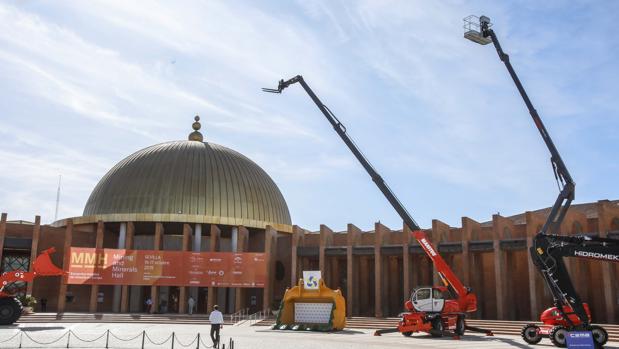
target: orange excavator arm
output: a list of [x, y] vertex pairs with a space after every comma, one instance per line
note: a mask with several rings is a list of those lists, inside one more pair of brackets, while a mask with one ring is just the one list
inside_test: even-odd
[[33, 264], [34, 273], [39, 276], [61, 276], [65, 274], [65, 271], [53, 264], [50, 255], [55, 252], [55, 248], [52, 247], [41, 252], [35, 260]]
[[40, 255], [35, 260], [32, 267], [33, 271], [28, 271], [16, 270], [3, 273], [0, 277], [0, 296], [8, 296], [9, 294], [3, 291], [6, 286], [14, 282], [31, 282], [36, 276], [60, 276], [66, 274], [63, 270], [54, 265], [50, 258], [50, 254], [55, 252], [55, 250], [52, 246], [52, 248], [42, 251]]

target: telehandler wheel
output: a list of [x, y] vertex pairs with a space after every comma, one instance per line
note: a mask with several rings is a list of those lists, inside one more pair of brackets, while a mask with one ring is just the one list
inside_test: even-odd
[[410, 337], [411, 336], [413, 332], [411, 331], [407, 332], [402, 332], [402, 335], [408, 337]]
[[465, 320], [463, 316], [458, 316], [456, 323], [455, 333], [460, 336], [464, 335], [466, 328]]
[[443, 335], [444, 328], [441, 317], [436, 317], [436, 318], [432, 320], [432, 329], [430, 333], [433, 337], [442, 337]]
[[529, 344], [534, 345], [538, 343], [542, 340], [542, 337], [540, 333], [540, 327], [534, 324], [527, 324], [522, 328], [521, 332], [521, 336], [525, 342]]
[[594, 341], [597, 346], [597, 347], [601, 347], [607, 343], [608, 339], [608, 334], [606, 330], [600, 326], [595, 325], [591, 325], [593, 326], [590, 326], [590, 330], [592, 333]]
[[555, 346], [560, 347], [566, 347], [567, 343], [567, 339], [566, 339], [568, 331], [567, 330], [564, 326], [556, 326], [551, 329], [549, 333], [549, 337], [551, 341]]
[[23, 308], [21, 302], [17, 298], [13, 297], [4, 297], [0, 299], [0, 325], [9, 325], [15, 323], [20, 317], [22, 313]]

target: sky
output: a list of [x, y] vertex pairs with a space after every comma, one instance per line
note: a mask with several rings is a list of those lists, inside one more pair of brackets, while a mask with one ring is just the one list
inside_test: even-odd
[[619, 1], [319, 1], [6, 1], [0, 2], [0, 210], [13, 219], [53, 221], [59, 174], [62, 178], [58, 219], [80, 215], [93, 187], [110, 168], [131, 153], [159, 142], [186, 139], [195, 115], [201, 115], [205, 140], [237, 150], [255, 161], [273, 178], [287, 201], [294, 224], [315, 231], [322, 223], [337, 231], [346, 229], [347, 222], [369, 230], [378, 220], [392, 229], [400, 229], [403, 223], [300, 86], [294, 84], [281, 95], [262, 93], [260, 87], [275, 87], [278, 80], [301, 74], [320, 98], [343, 123], [354, 140], [421, 226], [430, 227], [433, 218], [458, 227], [463, 216], [486, 222], [496, 213], [506, 216], [550, 206], [558, 194], [547, 150], [493, 45], [481, 46], [464, 39], [462, 18], [471, 14], [490, 16], [493, 27], [576, 182], [576, 203], [619, 198], [617, 154], [619, 150], [619, 26]]

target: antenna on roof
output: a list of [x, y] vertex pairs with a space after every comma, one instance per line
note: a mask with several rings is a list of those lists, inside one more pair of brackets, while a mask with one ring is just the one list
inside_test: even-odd
[[54, 221], [57, 221], [58, 217], [58, 213], [60, 197], [61, 183], [61, 175], [59, 175], [59, 178], [57, 190], [56, 203], [55, 210]]

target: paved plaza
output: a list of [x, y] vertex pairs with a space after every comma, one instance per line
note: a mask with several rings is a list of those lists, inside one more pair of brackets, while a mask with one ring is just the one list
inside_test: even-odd
[[[0, 328], [0, 348], [18, 348], [20, 336], [22, 348], [67, 348], [67, 332], [71, 330], [72, 334], [69, 340], [70, 348], [105, 348], [107, 330], [111, 331], [108, 341], [108, 348], [142, 348], [142, 330], [146, 333], [145, 348], [172, 348], [170, 338], [173, 331], [176, 340], [173, 348], [197, 348], [196, 335], [200, 333], [202, 341], [201, 349], [211, 345], [208, 325], [152, 324], [136, 323], [132, 324], [122, 323], [29, 323], [16, 326], [4, 326]], [[489, 348], [533, 348], [524, 343], [519, 337], [503, 335], [488, 337], [475, 334], [465, 336], [460, 340], [445, 338], [436, 339], [421, 334], [408, 338], [396, 333], [375, 337], [372, 330], [346, 330], [335, 333], [276, 331], [263, 327], [237, 326], [226, 326], [222, 332], [222, 343], [228, 343], [231, 336], [235, 342], [235, 348], [242, 349], [250, 348], [255, 349], [289, 348], [300, 349], [311, 348], [330, 349], [361, 348], [368, 349], [377, 348]], [[543, 340], [536, 348], [554, 348], [548, 340]], [[619, 342], [612, 342], [605, 347], [619, 349]], [[43, 344], [51, 342], [61, 337], [61, 339], [52, 344]], [[100, 337], [92, 342], [84, 342], [80, 340], [92, 340]], [[159, 346], [152, 344], [166, 341]], [[123, 340], [134, 338], [128, 341]]]

